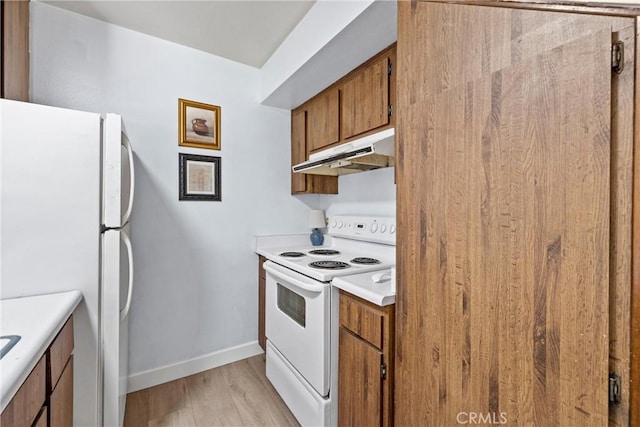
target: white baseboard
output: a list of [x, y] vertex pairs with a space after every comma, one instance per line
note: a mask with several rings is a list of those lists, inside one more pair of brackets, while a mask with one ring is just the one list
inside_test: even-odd
[[253, 356], [264, 353], [257, 340], [249, 343], [229, 348], [188, 360], [142, 372], [133, 374], [128, 377], [128, 391], [129, 393], [161, 384], [224, 365]]

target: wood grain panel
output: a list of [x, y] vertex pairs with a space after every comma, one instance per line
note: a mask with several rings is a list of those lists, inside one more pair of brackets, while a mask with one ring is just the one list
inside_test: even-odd
[[[633, 385], [630, 389], [630, 417], [632, 426], [640, 426], [640, 186], [638, 182], [640, 175], [640, 126], [634, 126], [634, 177], [633, 196], [632, 237], [632, 278], [631, 301], [631, 384]], [[635, 124], [640, 123], [640, 109], [636, 107], [640, 105], [640, 90], [635, 90]], [[640, 50], [636, 50], [636, 62], [635, 75], [636, 81], [640, 81]], [[640, 17], [636, 21], [636, 32], [640, 25]]]
[[33, 427], [48, 427], [48, 410], [47, 406], [43, 406], [35, 422], [34, 423]]
[[338, 398], [338, 423], [340, 427], [353, 426], [380, 426], [382, 413], [382, 380], [380, 376], [380, 366], [382, 362], [382, 353], [355, 336], [344, 327], [340, 327], [339, 334], [340, 364], [350, 367], [348, 375], [340, 375], [338, 385], [342, 398]]
[[67, 427], [73, 425], [73, 394], [74, 390], [73, 385], [73, 371], [74, 361], [72, 356], [63, 371], [56, 386], [50, 396], [50, 427]]
[[[375, 424], [385, 427], [393, 426], [393, 411], [394, 393], [393, 389], [394, 373], [395, 318], [395, 305], [380, 307], [344, 291], [340, 291], [340, 314], [341, 322], [346, 319], [341, 328], [352, 333], [365, 343], [364, 338], [369, 336], [374, 338], [368, 341], [375, 341], [379, 335], [382, 341], [376, 346], [381, 350], [382, 360], [386, 366], [386, 378], [380, 381], [382, 397], [380, 420]], [[365, 376], [362, 372], [357, 373], [362, 367], [361, 361], [355, 365], [351, 365], [350, 355], [346, 354], [346, 359], [343, 360], [342, 348], [339, 348], [339, 380], [351, 384], [353, 375]], [[342, 396], [339, 400], [341, 405], [350, 405], [357, 396], [352, 395], [348, 390], [344, 393], [340, 388], [337, 395]], [[355, 402], [356, 407], [362, 403]], [[376, 333], [380, 326], [380, 334]], [[340, 380], [342, 376], [347, 377]]]
[[338, 194], [338, 176], [307, 175], [305, 174], [307, 181], [307, 189], [306, 193], [321, 194]]
[[[291, 162], [292, 166], [298, 164], [307, 160], [306, 139], [306, 110], [300, 110], [292, 111], [291, 120]], [[291, 190], [292, 194], [303, 193], [307, 190], [306, 179], [306, 175], [291, 172]]]
[[383, 339], [383, 315], [379, 310], [373, 309], [358, 301], [345, 292], [340, 291], [340, 325], [353, 332], [353, 333], [367, 341], [378, 349], [382, 349]]
[[56, 337], [50, 347], [49, 353], [50, 373], [50, 385], [51, 389], [54, 389], [73, 350], [74, 346], [74, 339], [73, 318], [70, 317]]
[[265, 300], [266, 278], [266, 273], [263, 265], [266, 260], [264, 256], [259, 256], [258, 263], [258, 333], [258, 342], [262, 349], [266, 351], [265, 321]]
[[398, 270], [396, 373], [396, 425], [453, 425], [460, 414], [473, 412], [506, 419], [509, 425], [605, 425], [608, 415], [607, 393], [610, 216], [611, 18], [570, 14], [429, 3], [399, 3], [398, 214]]
[[2, 73], [1, 98], [28, 102], [29, 98], [29, 0], [12, 0], [0, 2], [2, 21], [2, 63], [0, 68]]
[[307, 106], [307, 158], [309, 153], [319, 150], [340, 140], [339, 129], [339, 93], [338, 89], [331, 89], [320, 94], [312, 99]]
[[630, 337], [631, 293], [632, 241], [633, 144], [634, 120], [634, 95], [635, 41], [635, 24], [632, 19], [627, 19], [613, 26], [613, 39], [623, 41], [625, 45], [625, 71], [621, 74], [612, 73], [611, 176], [611, 258], [609, 300], [610, 305], [609, 316], [610, 327], [609, 346], [609, 372], [618, 372], [622, 378], [622, 398], [620, 404], [609, 406], [609, 426], [628, 426], [630, 421], [630, 408], [629, 404], [630, 388]]
[[[291, 172], [291, 190], [292, 194], [310, 193], [321, 194], [338, 194], [338, 176], [330, 176], [310, 175]], [[292, 130], [291, 136], [292, 150], [292, 166], [307, 160], [308, 153], [307, 144], [306, 104], [292, 112], [291, 126]]]
[[389, 105], [389, 77], [388, 73], [389, 59], [386, 55], [367, 66], [341, 86], [340, 105], [340, 115], [341, 137], [346, 139], [383, 126], [389, 123], [388, 109]]
[[45, 402], [46, 390], [46, 356], [43, 356], [26, 379], [13, 398], [5, 408], [0, 417], [0, 425], [4, 426], [25, 427], [30, 427], [35, 420]]

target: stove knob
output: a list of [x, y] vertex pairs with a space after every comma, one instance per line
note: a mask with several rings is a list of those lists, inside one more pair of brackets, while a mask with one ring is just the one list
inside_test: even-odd
[[342, 228], [343, 227], [343, 223], [341, 222], [338, 223], [338, 228]]
[[332, 228], [335, 228], [337, 224], [337, 222], [335, 221], [333, 221], [332, 226]]
[[393, 234], [395, 233], [396, 229], [395, 223], [394, 225], [393, 223], [390, 227], [390, 233]]
[[381, 233], [384, 233], [386, 230], [386, 225], [382, 224], [384, 225], [381, 225], [380, 229]]
[[372, 233], [375, 233], [377, 231], [378, 227], [377, 223], [373, 223], [370, 228]]

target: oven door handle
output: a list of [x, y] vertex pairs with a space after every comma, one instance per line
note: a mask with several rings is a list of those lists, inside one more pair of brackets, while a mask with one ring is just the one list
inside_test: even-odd
[[310, 292], [321, 293], [326, 285], [323, 284], [317, 284], [317, 282], [291, 270], [280, 266], [270, 261], [266, 261], [263, 265], [266, 271], [276, 278], [289, 284]]

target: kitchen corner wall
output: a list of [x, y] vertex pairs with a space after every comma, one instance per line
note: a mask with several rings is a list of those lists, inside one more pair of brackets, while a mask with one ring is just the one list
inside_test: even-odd
[[[130, 323], [130, 375], [153, 370], [252, 342], [257, 339], [257, 258], [251, 248], [253, 235], [305, 232], [309, 202], [290, 196], [290, 111], [260, 105], [260, 70], [79, 15], [40, 2], [31, 2], [31, 86], [33, 102], [95, 112], [115, 112], [122, 115], [136, 154], [136, 200], [132, 221], [132, 236], [135, 254], [135, 282]], [[183, 98], [222, 106], [221, 151], [182, 148], [177, 145], [177, 98]], [[222, 158], [222, 202], [178, 202], [178, 156], [179, 152], [218, 156]], [[327, 205], [329, 199], [313, 199], [313, 204]]]
[[[345, 214], [395, 215], [395, 188], [392, 168], [339, 177], [340, 195], [290, 195], [290, 111], [260, 105], [260, 70], [218, 57], [66, 11], [40, 2], [31, 2], [31, 102], [93, 112], [113, 112], [121, 114], [135, 150], [136, 176], [136, 198], [132, 221], [132, 236], [135, 254], [135, 283], [130, 322], [130, 375], [142, 379], [137, 385], [171, 376], [181, 370], [174, 367], [185, 363], [202, 367], [215, 358], [208, 356], [256, 342], [257, 337], [257, 258], [252, 250], [253, 235], [307, 233], [307, 216], [310, 208], [327, 210], [327, 215]], [[177, 98], [183, 98], [222, 106], [221, 151], [184, 148], [177, 145]], [[178, 152], [222, 157], [222, 202], [178, 202]]]

